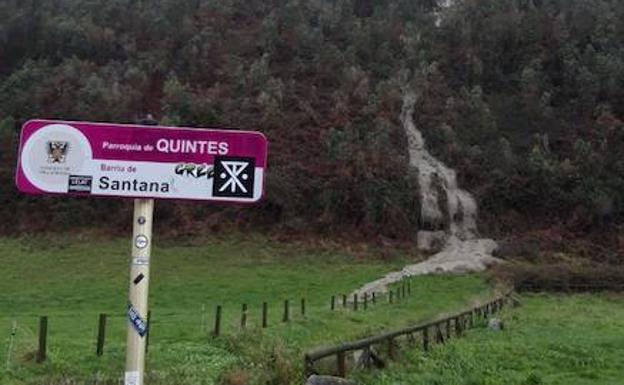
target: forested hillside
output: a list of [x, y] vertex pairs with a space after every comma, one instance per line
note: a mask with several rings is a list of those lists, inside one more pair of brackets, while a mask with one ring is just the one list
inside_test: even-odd
[[419, 97], [414, 118], [436, 156], [457, 170], [461, 185], [474, 193], [480, 205], [481, 231], [493, 237], [518, 239], [527, 233], [557, 248], [590, 245], [599, 258], [616, 257], [624, 248], [621, 234], [624, 194], [624, 2], [617, 0], [455, 0], [450, 7], [439, 7], [434, 0], [3, 0], [0, 4], [0, 193], [1, 231], [7, 233], [110, 224], [119, 229], [128, 227], [130, 202], [80, 199], [30, 198], [18, 194], [12, 183], [19, 126], [29, 118], [133, 122], [151, 112], [163, 125], [231, 127], [262, 130], [271, 141], [267, 195], [263, 204], [256, 208], [214, 207], [192, 203], [158, 203], [157, 222], [177, 233], [195, 234], [227, 228], [379, 236], [401, 240], [412, 239], [420, 222], [416, 177], [406, 167], [405, 138], [399, 123], [402, 91], [409, 88]]

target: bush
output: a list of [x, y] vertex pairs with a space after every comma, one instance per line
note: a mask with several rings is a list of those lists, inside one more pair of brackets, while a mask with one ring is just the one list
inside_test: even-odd
[[537, 265], [525, 263], [509, 263], [497, 266], [490, 271], [492, 279], [513, 285], [517, 291], [543, 291], [562, 292], [607, 291], [621, 291], [624, 287], [624, 266], [619, 266], [583, 263], [579, 264], [561, 263], [556, 263], [545, 265]]

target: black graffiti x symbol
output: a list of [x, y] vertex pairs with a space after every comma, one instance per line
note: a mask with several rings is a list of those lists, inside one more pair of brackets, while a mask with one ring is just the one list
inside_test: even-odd
[[227, 172], [220, 175], [221, 179], [225, 179], [229, 174], [230, 178], [220, 187], [219, 192], [223, 192], [228, 188], [230, 188], [231, 193], [235, 193], [238, 187], [242, 192], [247, 193], [247, 190], [243, 184], [240, 179], [246, 180], [250, 177], [246, 174], [240, 174], [249, 166], [249, 162], [235, 161], [222, 161], [223, 168]]

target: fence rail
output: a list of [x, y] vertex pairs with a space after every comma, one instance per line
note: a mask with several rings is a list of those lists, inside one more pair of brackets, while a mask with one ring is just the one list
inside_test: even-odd
[[[315, 367], [316, 362], [328, 357], [336, 356], [337, 374], [342, 377], [346, 377], [346, 353], [362, 350], [363, 354], [360, 359], [360, 365], [367, 367], [373, 365], [383, 367], [383, 360], [374, 352], [373, 345], [386, 344], [389, 358], [395, 357], [396, 341], [399, 337], [407, 336], [411, 342], [415, 342], [414, 333], [421, 333], [423, 350], [428, 351], [430, 344], [430, 336], [429, 331], [433, 328], [435, 341], [439, 343], [451, 337], [451, 324], [455, 324], [455, 336], [461, 336], [467, 327], [474, 327], [474, 317], [486, 317], [497, 312], [505, 306], [512, 292], [512, 290], [484, 304], [456, 314], [425, 323], [412, 326], [351, 342], [345, 343], [331, 347], [318, 349], [304, 354], [304, 375], [307, 377], [313, 374], [319, 374]], [[441, 332], [444, 324], [446, 328], [446, 336]]]

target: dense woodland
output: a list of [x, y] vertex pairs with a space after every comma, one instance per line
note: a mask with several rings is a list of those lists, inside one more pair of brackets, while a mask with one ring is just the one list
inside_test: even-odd
[[236, 127], [262, 130], [271, 140], [267, 195], [262, 205], [253, 208], [218, 207], [189, 203], [158, 202], [158, 225], [179, 234], [198, 234], [236, 228], [294, 234], [309, 233], [407, 241], [413, 239], [419, 224], [418, 185], [413, 171], [408, 170], [405, 138], [399, 122], [402, 91], [411, 88], [419, 95], [415, 119], [434, 153], [457, 170], [461, 185], [474, 193], [479, 203], [481, 232], [499, 239], [515, 239], [522, 253], [529, 238], [548, 245], [614, 260], [624, 249], [624, 135], [624, 3], [619, 0], [456, 0], [448, 7], [431, 0], [1, 0], [0, 5], [0, 192], [1, 232], [15, 234], [44, 230], [110, 226], [120, 230], [129, 228], [131, 202], [88, 199], [32, 198], [17, 194], [13, 181], [19, 126], [32, 117], [104, 121], [133, 122], [151, 112], [163, 125]]

